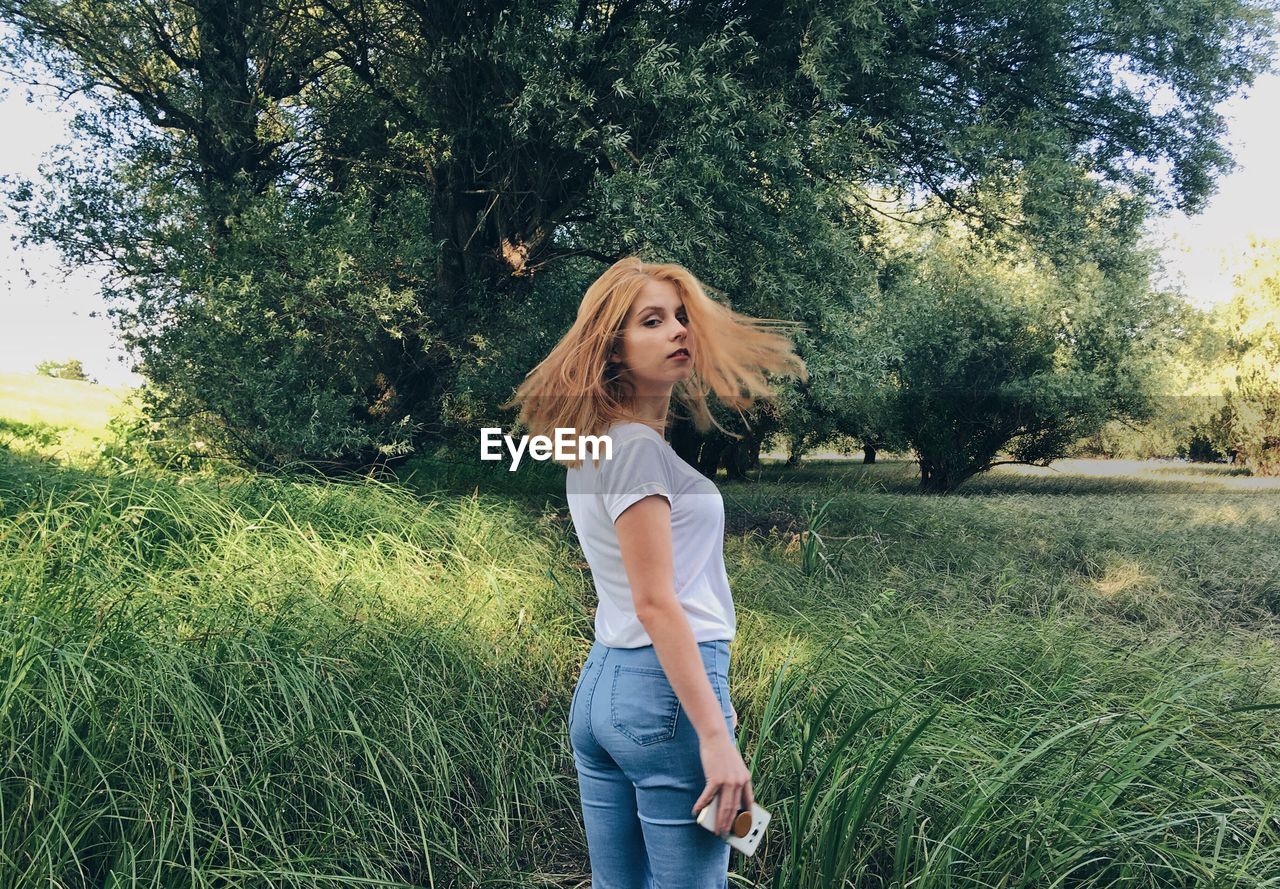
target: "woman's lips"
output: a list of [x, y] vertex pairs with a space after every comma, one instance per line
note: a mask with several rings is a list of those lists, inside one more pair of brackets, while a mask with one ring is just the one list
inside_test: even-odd
[[669, 359], [674, 360], [688, 360], [690, 356], [687, 351], [681, 351], [669, 356]]

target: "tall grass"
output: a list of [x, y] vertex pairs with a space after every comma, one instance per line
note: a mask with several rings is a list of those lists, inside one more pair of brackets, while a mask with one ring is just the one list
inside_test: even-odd
[[[566, 725], [568, 697], [592, 636], [590, 576], [552, 492], [531, 484], [515, 499], [463, 479], [414, 478], [412, 488], [366, 479], [320, 483], [257, 476], [213, 477], [61, 467], [0, 452], [0, 883], [6, 886], [585, 886], [590, 880]], [[765, 887], [894, 886], [1280, 886], [1280, 667], [1271, 606], [1280, 509], [1269, 493], [1206, 491], [1184, 482], [1111, 496], [1092, 479], [1077, 493], [1019, 478], [980, 495], [932, 500], [895, 487], [889, 464], [852, 482], [814, 470], [803, 488], [782, 474], [724, 489], [732, 528], [726, 551], [739, 617], [730, 681], [757, 799], [776, 816], [755, 858], [732, 857], [733, 885]]]
[[528, 519], [480, 498], [423, 504], [376, 482], [318, 487], [254, 479], [213, 486], [194, 480], [180, 485], [136, 477], [93, 480], [51, 491], [38, 484], [21, 505], [5, 491], [2, 687], [5, 760], [0, 841], [12, 885], [100, 885], [109, 878], [152, 885], [348, 885], [360, 879], [388, 885], [527, 885], [529, 872], [561, 870], [576, 842], [562, 818], [574, 808], [563, 753], [563, 702], [573, 650], [582, 648], [582, 605], [528, 566], [559, 561]]

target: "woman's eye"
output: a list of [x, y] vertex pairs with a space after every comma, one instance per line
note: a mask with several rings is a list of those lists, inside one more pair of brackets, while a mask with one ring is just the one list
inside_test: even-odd
[[[645, 322], [644, 326], [650, 326], [650, 323], [653, 322], [661, 323], [660, 319], [652, 318]], [[681, 322], [681, 324], [687, 325], [688, 321], [687, 317], [677, 319]]]

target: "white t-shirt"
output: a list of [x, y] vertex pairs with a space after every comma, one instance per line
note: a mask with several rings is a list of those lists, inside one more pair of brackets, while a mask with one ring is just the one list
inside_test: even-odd
[[612, 460], [601, 459], [598, 468], [589, 456], [567, 473], [566, 490], [573, 525], [593, 576], [598, 599], [595, 621], [595, 639], [608, 647], [635, 648], [653, 644], [636, 615], [634, 602], [622, 559], [614, 522], [627, 507], [651, 494], [663, 494], [670, 504], [675, 595], [688, 619], [696, 642], [734, 639], [736, 619], [722, 551], [725, 521], [722, 497], [715, 483], [680, 458], [660, 434], [643, 422], [617, 423], [607, 431], [612, 441]]

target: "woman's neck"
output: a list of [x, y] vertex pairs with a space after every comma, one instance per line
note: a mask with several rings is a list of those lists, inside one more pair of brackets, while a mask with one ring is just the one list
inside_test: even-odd
[[634, 422], [643, 424], [654, 430], [657, 434], [665, 439], [665, 417], [657, 419], [635, 415], [623, 418], [620, 422]]
[[633, 399], [628, 406], [628, 414], [633, 421], [645, 423], [653, 428], [661, 434], [666, 427], [670, 400], [670, 392], [661, 397], [642, 397]]

